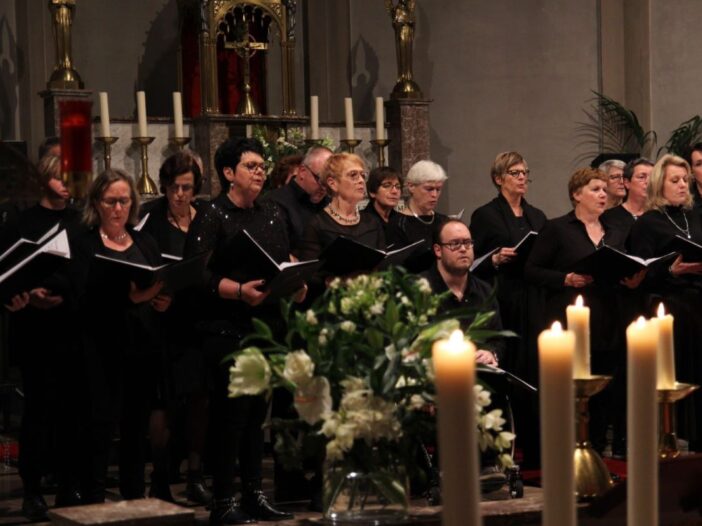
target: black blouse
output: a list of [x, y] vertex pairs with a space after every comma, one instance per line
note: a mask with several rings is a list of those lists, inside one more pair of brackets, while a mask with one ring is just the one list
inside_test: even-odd
[[438, 213], [432, 215], [416, 216], [399, 213], [392, 218], [387, 227], [387, 243], [395, 248], [400, 248], [420, 240], [424, 239], [423, 248], [431, 250], [433, 235], [435, 229], [449, 218], [448, 216]]
[[384, 232], [380, 222], [372, 216], [361, 214], [359, 223], [354, 225], [341, 225], [326, 213], [322, 211], [315, 215], [309, 222], [298, 248], [297, 255], [300, 260], [316, 259], [324, 249], [338, 237], [343, 236], [371, 247], [383, 250], [386, 248]]

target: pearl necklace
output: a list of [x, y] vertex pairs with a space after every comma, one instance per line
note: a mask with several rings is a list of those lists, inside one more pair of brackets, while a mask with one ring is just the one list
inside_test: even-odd
[[407, 208], [408, 208], [414, 217], [422, 223], [426, 225], [432, 225], [435, 219], [435, 213], [433, 210], [431, 213], [431, 219], [429, 220], [424, 220], [416, 213], [414, 211], [411, 206], [411, 205], [408, 204]]
[[116, 243], [119, 243], [125, 240], [128, 236], [128, 232], [126, 231], [114, 237], [111, 237], [107, 234], [102, 231], [100, 231], [100, 235], [103, 240], [109, 240]]
[[359, 222], [360, 216], [358, 211], [356, 208], [353, 218], [349, 218], [345, 216], [343, 216], [332, 207], [331, 202], [326, 208], [331, 216], [335, 219], [347, 224], [354, 224]]
[[670, 216], [664, 207], [663, 212], [670, 222], [679, 230], [686, 235], [687, 239], [691, 239], [691, 235], [688, 221], [685, 214], [684, 210], [681, 210], [685, 224], [685, 228], [680, 227]]

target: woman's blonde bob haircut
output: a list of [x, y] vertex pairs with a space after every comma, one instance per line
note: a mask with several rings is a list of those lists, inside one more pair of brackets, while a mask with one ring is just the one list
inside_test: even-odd
[[333, 154], [328, 158], [322, 170], [321, 178], [321, 182], [330, 195], [336, 195], [327, 182], [330, 179], [335, 179], [337, 182], [341, 180], [344, 170], [352, 166], [359, 166], [363, 172], [367, 171], [366, 164], [362, 158], [355, 154], [343, 152]]
[[[663, 194], [666, 170], [670, 166], [675, 166], [684, 168], [690, 180], [695, 181], [690, 175], [691, 171], [689, 163], [681, 157], [670, 154], [666, 154], [657, 161], [654, 166], [649, 181], [647, 191], [646, 210], [653, 210], [663, 211], [664, 207], [670, 204]], [[688, 196], [682, 207], [686, 209], [691, 209], [693, 205], [693, 199], [692, 194], [688, 191]]]
[[112, 184], [119, 181], [123, 181], [128, 184], [130, 191], [131, 204], [127, 224], [132, 226], [137, 224], [138, 220], [138, 213], [140, 204], [139, 197], [134, 180], [123, 170], [113, 168], [104, 171], [93, 181], [89, 189], [82, 220], [87, 226], [98, 226], [100, 222], [99, 208], [101, 205], [100, 201], [107, 190]]

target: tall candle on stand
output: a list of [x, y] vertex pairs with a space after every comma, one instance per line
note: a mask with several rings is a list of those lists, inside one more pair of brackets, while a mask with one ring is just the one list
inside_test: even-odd
[[658, 325], [659, 335], [659, 342], [657, 366], [657, 389], [673, 389], [676, 383], [675, 370], [673, 328], [674, 320], [672, 315], [666, 314], [663, 304], [659, 304], [656, 321]]
[[345, 117], [346, 133], [346, 137], [349, 141], [355, 138], [353, 111], [352, 99], [348, 97], [344, 98], [345, 110]]
[[319, 105], [318, 96], [310, 96], [310, 140], [319, 140]]
[[542, 476], [542, 481], [544, 504], [542, 526], [575, 526], [576, 516], [573, 449], [575, 442], [575, 420], [573, 374], [573, 363], [576, 341], [575, 335], [571, 330], [563, 331], [559, 322], [554, 322], [550, 330], [543, 331], [538, 338], [538, 343], [540, 386], [539, 390]]
[[584, 305], [582, 296], [578, 295], [576, 299], [575, 305], [571, 305], [566, 308], [567, 328], [575, 334], [574, 378], [578, 379], [591, 377], [590, 360], [590, 309]]
[[382, 97], [376, 97], [376, 140], [385, 140], [385, 132], [384, 109], [384, 102]]
[[475, 367], [475, 347], [471, 342], [464, 340], [461, 330], [453, 331], [450, 339], [437, 341], [433, 347], [433, 362], [436, 378], [438, 434], [442, 477], [441, 484], [443, 506], [442, 526], [476, 526], [481, 524], [479, 505], [480, 495], [478, 477], [479, 468], [476, 429], [476, 413], [474, 399]]
[[657, 355], [659, 341], [658, 332], [658, 323], [646, 320], [642, 317], [627, 327], [627, 432], [628, 440], [627, 477], [627, 525], [632, 526], [658, 526], [658, 462], [657, 439], [657, 395], [656, 391]]
[[146, 112], [145, 91], [137, 91], [137, 105], [138, 123], [139, 137], [148, 137], [147, 123]]
[[110, 119], [109, 115], [108, 94], [105, 92], [100, 92], [99, 95], [100, 108], [101, 120], [101, 135], [104, 137], [110, 137]]
[[181, 92], [173, 92], [173, 105], [174, 123], [174, 127], [175, 137], [180, 138], [185, 137], [184, 133]]

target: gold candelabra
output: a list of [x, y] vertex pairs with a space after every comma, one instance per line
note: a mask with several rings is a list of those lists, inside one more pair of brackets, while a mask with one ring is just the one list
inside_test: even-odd
[[359, 139], [344, 139], [340, 141], [344, 146], [346, 151], [350, 153], [354, 153], [355, 148], [363, 141]]
[[389, 139], [375, 139], [370, 141], [372, 145], [376, 148], [376, 151], [378, 163], [378, 167], [386, 166], [385, 161], [385, 155], [384, 148], [390, 143]]
[[604, 494], [613, 484], [609, 471], [598, 453], [593, 449], [589, 439], [589, 399], [603, 390], [611, 380], [612, 376], [604, 376], [594, 375], [588, 378], [578, 378], [574, 380], [575, 385], [576, 423], [576, 443], [574, 453], [574, 460], [576, 497], [580, 500], [589, 500]]
[[55, 38], [56, 54], [56, 64], [47, 84], [49, 89], [82, 89], [84, 85], [77, 71], [72, 66], [72, 19], [75, 6], [75, 0], [49, 0], [49, 7], [53, 20], [53, 30]]
[[111, 167], [111, 145], [115, 143], [119, 137], [107, 136], [105, 137], [96, 137], [95, 139], [103, 144], [103, 154], [104, 166], [105, 170], [110, 169]]
[[674, 387], [670, 389], [658, 389], [659, 415], [659, 458], [663, 459], [676, 458], [680, 453], [677, 445], [675, 412], [674, 404], [678, 401], [684, 399], [698, 389], [698, 385], [689, 384], [676, 382]]
[[190, 137], [171, 137], [169, 140], [169, 144], [176, 148], [178, 151], [182, 151], [186, 145], [190, 143], [191, 139]]
[[158, 190], [156, 185], [149, 175], [148, 170], [148, 145], [154, 141], [155, 137], [133, 137], [132, 139], [134, 143], [139, 145], [141, 149], [141, 156], [142, 172], [137, 184], [137, 191], [142, 195], [148, 196], [158, 194]]

